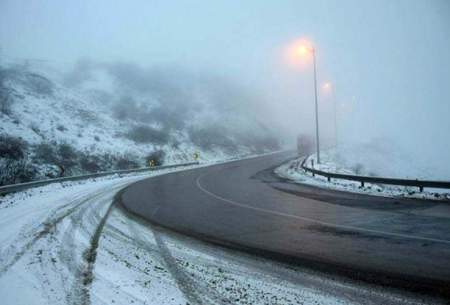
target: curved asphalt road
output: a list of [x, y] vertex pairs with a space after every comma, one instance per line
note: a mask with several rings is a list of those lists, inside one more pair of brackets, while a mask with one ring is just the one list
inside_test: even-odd
[[342, 274], [351, 278], [437, 295], [450, 296], [450, 205], [416, 200], [383, 198], [332, 191], [296, 184], [280, 179], [273, 174], [273, 168], [295, 155], [290, 152], [281, 153], [158, 176], [135, 183], [120, 193], [119, 198], [123, 207], [129, 211], [159, 225], [193, 236], [220, 244], [254, 252], [292, 263], [299, 264], [326, 272]]

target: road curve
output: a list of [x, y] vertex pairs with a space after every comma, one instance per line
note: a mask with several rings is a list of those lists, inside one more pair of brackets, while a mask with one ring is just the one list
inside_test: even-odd
[[117, 198], [125, 209], [155, 224], [215, 243], [240, 249], [292, 263], [373, 283], [398, 287], [417, 292], [450, 297], [450, 209], [443, 204], [419, 200], [383, 198], [321, 189], [314, 187], [292, 183], [275, 176], [272, 168], [295, 156], [290, 151], [266, 156], [232, 162], [154, 177], [134, 183], [122, 191]]

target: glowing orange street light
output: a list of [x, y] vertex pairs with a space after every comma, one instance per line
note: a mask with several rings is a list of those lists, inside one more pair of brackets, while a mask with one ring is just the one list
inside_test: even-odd
[[315, 49], [311, 45], [310, 43], [306, 42], [301, 42], [296, 49], [299, 56], [305, 56], [309, 54], [312, 54], [313, 58], [314, 76], [314, 82], [315, 104], [315, 114], [316, 136], [316, 145], [317, 163], [320, 164], [320, 153], [319, 132], [319, 128], [318, 107], [318, 103], [317, 84], [316, 53]]
[[298, 50], [298, 54], [301, 56], [305, 56], [306, 55], [310, 52], [309, 48], [303, 45], [300, 45], [297, 50]]

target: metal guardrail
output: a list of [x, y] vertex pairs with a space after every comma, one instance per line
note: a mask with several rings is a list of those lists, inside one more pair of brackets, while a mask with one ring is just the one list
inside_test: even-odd
[[327, 179], [330, 183], [331, 178], [354, 181], [360, 182], [363, 188], [365, 183], [384, 184], [391, 185], [410, 186], [419, 188], [421, 193], [425, 187], [429, 188], [433, 188], [450, 189], [450, 182], [444, 181], [416, 180], [391, 178], [379, 177], [361, 176], [344, 174], [332, 173], [310, 168], [305, 165], [307, 158], [305, 158], [300, 165], [302, 169], [313, 174], [313, 176], [316, 175], [327, 177]]
[[119, 174], [123, 174], [139, 172], [151, 171], [178, 167], [185, 166], [196, 165], [200, 162], [190, 162], [188, 163], [175, 164], [169, 165], [160, 166], [137, 168], [133, 169], [121, 170], [105, 172], [100, 172], [91, 174], [74, 176], [42, 180], [16, 184], [1, 186], [0, 189], [0, 195], [4, 195], [6, 194], [24, 190], [29, 188], [47, 185], [48, 184], [61, 182], [82, 180], [92, 178], [96, 178], [110, 175]]

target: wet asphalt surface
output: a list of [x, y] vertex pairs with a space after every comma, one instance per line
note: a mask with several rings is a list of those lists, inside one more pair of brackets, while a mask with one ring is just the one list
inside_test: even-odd
[[126, 188], [120, 195], [121, 204], [129, 211], [155, 224], [198, 238], [221, 245], [306, 267], [333, 275], [345, 276], [349, 279], [404, 289], [410, 292], [444, 296], [450, 298], [450, 210], [447, 203], [422, 200], [385, 198], [322, 189], [290, 182], [277, 177], [272, 171], [275, 167], [295, 156], [291, 151], [272, 155], [173, 173], [140, 181]]

